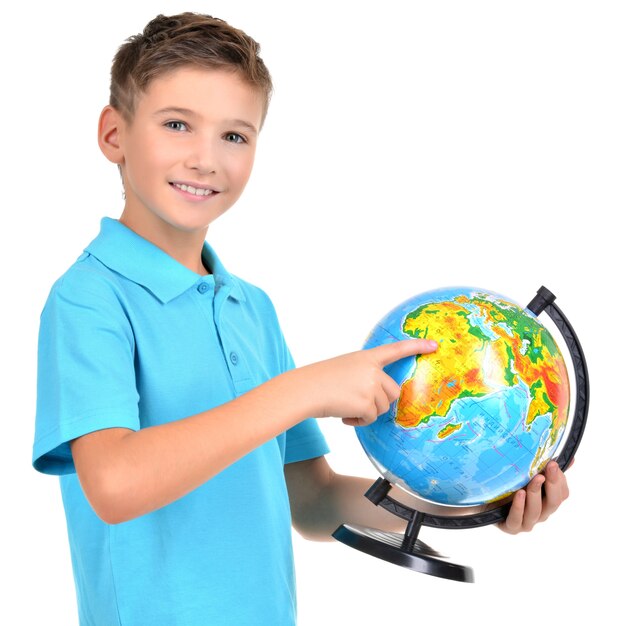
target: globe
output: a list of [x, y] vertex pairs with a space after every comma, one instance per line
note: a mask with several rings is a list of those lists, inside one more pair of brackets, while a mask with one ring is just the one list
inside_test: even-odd
[[488, 290], [465, 287], [455, 287], [426, 292], [412, 298], [392, 310], [374, 327], [365, 344], [368, 348], [406, 338], [434, 339], [439, 345], [437, 352], [403, 359], [387, 367], [386, 372], [402, 387], [399, 399], [371, 425], [355, 429], [361, 445], [381, 475], [391, 483], [425, 500], [444, 506], [466, 507], [496, 502], [527, 484], [552, 458], [566, 429], [570, 398], [570, 390], [566, 364], [555, 340], [534, 314], [508, 298]]

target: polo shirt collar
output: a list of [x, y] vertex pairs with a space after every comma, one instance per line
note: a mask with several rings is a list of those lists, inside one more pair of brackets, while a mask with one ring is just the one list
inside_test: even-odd
[[[117, 220], [110, 218], [102, 218], [100, 234], [84, 250], [95, 257], [111, 270], [146, 288], [162, 302], [167, 303], [198, 283], [206, 279], [187, 268], [152, 243], [140, 236]], [[227, 272], [213, 249], [205, 242], [203, 246], [202, 257], [205, 264], [211, 271], [215, 281], [216, 289], [227, 288], [228, 296], [244, 302], [245, 298], [238, 280]]]

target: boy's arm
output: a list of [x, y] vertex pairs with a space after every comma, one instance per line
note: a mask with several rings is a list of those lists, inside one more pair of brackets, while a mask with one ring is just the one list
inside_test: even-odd
[[83, 436], [70, 443], [74, 464], [84, 492], [97, 514], [107, 523], [119, 523], [155, 510], [185, 495], [255, 448], [309, 417], [336, 416], [351, 424], [368, 424], [385, 411], [399, 395], [400, 387], [382, 370], [385, 365], [408, 356], [434, 351], [436, 344], [422, 340], [407, 340], [345, 355], [289, 371], [226, 404], [184, 419], [135, 431], [123, 428], [100, 430]]
[[[336, 474], [332, 470], [323, 456], [310, 460], [292, 463], [285, 466], [285, 471], [292, 513], [293, 524], [296, 530], [308, 540], [329, 541], [333, 532], [343, 523], [352, 523], [393, 532], [404, 532], [407, 523], [371, 503], [364, 495], [374, 480]], [[532, 530], [537, 523], [546, 520], [560, 505], [567, 498], [569, 493], [565, 476], [555, 461], [547, 465], [545, 474], [536, 475], [526, 488], [517, 492], [506, 520], [499, 525], [502, 530], [511, 534]], [[542, 497], [542, 487], [545, 483], [545, 496]]]

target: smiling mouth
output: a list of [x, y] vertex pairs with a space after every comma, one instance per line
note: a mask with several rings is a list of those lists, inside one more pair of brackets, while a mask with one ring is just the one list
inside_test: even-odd
[[211, 189], [205, 188], [197, 188], [190, 185], [175, 183], [170, 183], [171, 185], [184, 192], [200, 197], [204, 197], [212, 195], [216, 193], [216, 191]]

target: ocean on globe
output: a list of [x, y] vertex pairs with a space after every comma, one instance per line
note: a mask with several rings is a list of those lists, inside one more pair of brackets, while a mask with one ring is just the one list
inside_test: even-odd
[[427, 292], [410, 299], [393, 310], [375, 326], [363, 347], [368, 348], [407, 338], [425, 338], [437, 341], [440, 345], [435, 353], [402, 359], [384, 370], [402, 387], [399, 399], [371, 425], [355, 429], [366, 453], [384, 478], [426, 500], [446, 506], [473, 506], [496, 501], [527, 484], [531, 478], [542, 470], [555, 453], [567, 423], [570, 395], [566, 364], [554, 339], [534, 314], [503, 296], [484, 289], [457, 287]]

